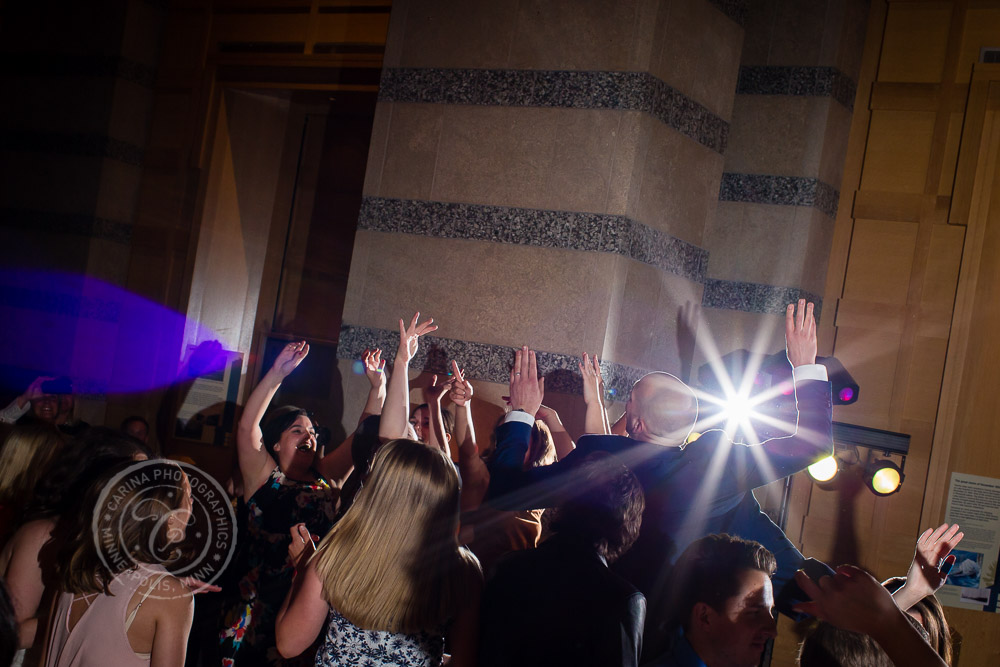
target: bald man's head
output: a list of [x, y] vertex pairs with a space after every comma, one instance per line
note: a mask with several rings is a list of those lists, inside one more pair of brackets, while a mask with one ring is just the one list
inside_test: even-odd
[[666, 373], [656, 372], [646, 375], [634, 385], [626, 408], [628, 434], [635, 439], [665, 445], [678, 446], [683, 444], [692, 430], [697, 419], [698, 411], [697, 399], [693, 391], [677, 377]]

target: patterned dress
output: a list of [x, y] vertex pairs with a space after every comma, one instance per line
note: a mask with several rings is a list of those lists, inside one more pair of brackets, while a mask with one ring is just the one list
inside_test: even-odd
[[324, 642], [315, 657], [315, 667], [351, 666], [364, 667], [434, 667], [441, 665], [444, 645], [444, 631], [432, 633], [423, 631], [413, 634], [401, 634], [383, 631], [360, 629], [331, 608]]
[[240, 550], [235, 571], [239, 580], [235, 589], [227, 592], [220, 641], [223, 667], [248, 667], [260, 665], [312, 665], [314, 655], [308, 650], [296, 659], [283, 660], [275, 647], [275, 618], [291, 585], [294, 569], [288, 559], [291, 526], [304, 522], [311, 533], [322, 537], [332, 527], [336, 509], [336, 491], [323, 481], [299, 482], [289, 479], [276, 467], [267, 480], [253, 495], [247, 503], [246, 524], [240, 532]]

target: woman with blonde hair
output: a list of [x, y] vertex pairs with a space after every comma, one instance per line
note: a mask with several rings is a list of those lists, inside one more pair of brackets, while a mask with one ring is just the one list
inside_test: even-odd
[[372, 474], [352, 506], [321, 543], [314, 556], [300, 572], [278, 616], [276, 630], [278, 650], [285, 656], [296, 656], [310, 646], [328, 623], [324, 640], [316, 659], [316, 665], [348, 665], [359, 664], [417, 666], [441, 665], [446, 639], [452, 666], [473, 665], [477, 644], [479, 599], [482, 587], [482, 572], [473, 554], [458, 545], [459, 481], [454, 465], [442, 451], [410, 440], [394, 440], [383, 447], [376, 456]]
[[56, 426], [43, 422], [14, 426], [4, 441], [0, 454], [0, 543], [4, 542], [16, 524], [21, 510], [30, 498], [36, 485], [65, 446], [66, 440]]
[[173, 566], [182, 558], [178, 544], [183, 540], [192, 509], [191, 488], [186, 475], [176, 463], [158, 460], [138, 463], [124, 463], [113, 466], [89, 487], [80, 515], [60, 553], [58, 575], [59, 594], [55, 600], [45, 644], [45, 667], [95, 667], [107, 665], [127, 666], [182, 667], [193, 614], [193, 599], [190, 590], [164, 566]]

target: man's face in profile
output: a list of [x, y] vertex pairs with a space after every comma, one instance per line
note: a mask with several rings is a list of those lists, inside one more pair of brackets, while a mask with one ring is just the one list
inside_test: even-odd
[[737, 593], [726, 600], [723, 611], [708, 610], [707, 640], [719, 648], [720, 663], [711, 667], [754, 667], [758, 665], [767, 640], [776, 636], [776, 622], [774, 618], [774, 604], [773, 591], [769, 575], [761, 570], [747, 569], [740, 574], [740, 587]]

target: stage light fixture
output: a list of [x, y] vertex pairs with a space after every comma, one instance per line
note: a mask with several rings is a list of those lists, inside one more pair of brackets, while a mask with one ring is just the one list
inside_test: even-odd
[[839, 464], [836, 456], [829, 456], [811, 465], [807, 468], [809, 475], [817, 482], [827, 482], [833, 479], [837, 474], [839, 470]]
[[886, 459], [880, 459], [866, 465], [865, 478], [866, 485], [876, 496], [883, 497], [891, 495], [899, 491], [905, 477], [900, 466]]

